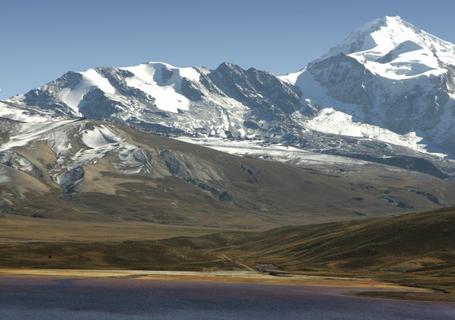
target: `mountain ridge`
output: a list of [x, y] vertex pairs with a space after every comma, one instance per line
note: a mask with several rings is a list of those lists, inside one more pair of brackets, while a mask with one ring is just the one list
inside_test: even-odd
[[[428, 56], [428, 48], [422, 48], [426, 42], [439, 45], [439, 52], [446, 48], [444, 59], [451, 56], [452, 45], [417, 28], [398, 17], [383, 17], [370, 23], [351, 34], [344, 42], [291, 76], [292, 80], [253, 68], [245, 69], [228, 62], [221, 63], [217, 68], [189, 67], [179, 68], [163, 62], [150, 62], [128, 67], [110, 67], [92, 68], [82, 72], [69, 72], [43, 86], [0, 103], [0, 116], [23, 121], [48, 121], [52, 119], [72, 119], [81, 117], [131, 126], [144, 131], [180, 138], [190, 136], [189, 142], [203, 144], [206, 138], [219, 138], [222, 143], [241, 141], [261, 141], [268, 144], [287, 145], [311, 152], [357, 158], [360, 154], [370, 161], [382, 163], [387, 158], [422, 159], [443, 172], [443, 176], [450, 178], [455, 167], [450, 160], [455, 149], [451, 137], [455, 135], [455, 120], [451, 114], [451, 106], [455, 104], [450, 83], [455, 79], [451, 67], [433, 65], [436, 58]], [[430, 69], [421, 69], [424, 61], [408, 62], [416, 55], [431, 60]], [[395, 74], [389, 79], [377, 71]]]

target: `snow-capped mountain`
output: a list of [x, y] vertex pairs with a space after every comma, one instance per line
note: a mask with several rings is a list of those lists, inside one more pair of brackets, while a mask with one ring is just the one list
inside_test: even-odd
[[[351, 34], [345, 41], [301, 70], [283, 77], [252, 68], [246, 70], [232, 63], [223, 63], [214, 69], [195, 67], [180, 68], [161, 62], [151, 62], [129, 67], [106, 67], [68, 73], [36, 89], [0, 102], [0, 212], [46, 217], [106, 218], [150, 221], [164, 223], [218, 225], [245, 227], [300, 223], [303, 213], [314, 219], [350, 218], [359, 216], [424, 210], [453, 205], [455, 168], [454, 89], [454, 46], [427, 33], [396, 17], [386, 17], [370, 23]], [[156, 133], [174, 138], [159, 137]]]
[[59, 116], [81, 117], [112, 120], [136, 124], [154, 131], [161, 131], [192, 135], [244, 138], [257, 135], [259, 131], [267, 131], [279, 128], [282, 122], [289, 121], [291, 114], [303, 108], [300, 99], [300, 91], [295, 86], [282, 82], [272, 74], [254, 69], [245, 70], [233, 64], [223, 63], [215, 71], [202, 68], [179, 68], [163, 63], [151, 62], [135, 66], [122, 68], [102, 68], [90, 69], [83, 72], [70, 72], [40, 88], [31, 91], [22, 96], [17, 96], [9, 100], [9, 103], [53, 112]]
[[169, 135], [204, 145], [211, 139], [210, 146], [216, 148], [216, 138], [223, 147], [231, 141], [234, 147], [239, 141], [250, 142], [256, 156], [265, 158], [268, 152], [266, 147], [262, 155], [257, 155], [256, 141], [264, 146], [287, 145], [302, 150], [389, 164], [444, 177], [452, 176], [455, 166], [443, 156], [453, 157], [455, 148], [452, 137], [455, 133], [453, 109], [455, 50], [453, 45], [427, 33], [396, 17], [384, 17], [368, 24], [349, 35], [346, 40], [300, 71], [281, 77], [252, 68], [246, 70], [232, 63], [224, 63], [212, 70], [200, 67], [179, 68], [162, 62], [151, 62], [129, 67], [95, 68], [80, 72], [70, 72], [43, 86], [0, 103], [0, 116], [22, 121], [48, 121], [52, 119], [73, 119], [82, 117], [129, 125], [151, 132]]
[[440, 39], [414, 26], [398, 17], [384, 17], [367, 24], [351, 34], [339, 45], [329, 50], [327, 54], [311, 63], [299, 72], [280, 78], [297, 86], [302, 90], [305, 101], [321, 110], [316, 121], [310, 121], [310, 126], [315, 130], [333, 133], [333, 127], [338, 125], [343, 132], [345, 116], [338, 115], [339, 123], [326, 108], [332, 108], [339, 112], [349, 115], [354, 123], [365, 123], [389, 130], [400, 135], [406, 135], [414, 139], [420, 139], [427, 145], [427, 149], [453, 155], [455, 148], [455, 115], [454, 111], [455, 105], [454, 85], [455, 73], [455, 45]]

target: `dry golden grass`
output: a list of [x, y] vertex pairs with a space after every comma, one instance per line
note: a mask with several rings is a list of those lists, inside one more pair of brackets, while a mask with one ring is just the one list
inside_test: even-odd
[[[215, 271], [247, 271], [258, 270], [275, 277], [265, 276], [277, 282], [303, 280], [314, 285], [323, 283], [328, 276], [330, 285], [339, 281], [344, 286], [349, 286], [349, 281], [365, 281], [367, 285], [372, 278], [379, 283], [391, 283], [431, 290], [431, 294], [425, 291], [401, 293], [394, 291], [368, 294], [398, 298], [455, 301], [455, 209], [447, 209], [431, 212], [370, 220], [285, 227], [260, 232], [230, 231], [219, 232], [215, 229], [167, 226], [141, 223], [87, 223], [25, 218], [0, 218], [0, 232], [5, 230], [8, 235], [0, 245], [0, 267], [10, 269], [59, 269], [64, 271], [49, 271], [56, 274], [65, 273], [69, 269], [80, 269], [73, 272], [83, 275], [85, 270], [108, 270], [115, 273], [129, 272], [117, 270], [136, 270], [131, 275], [153, 279], [184, 278], [202, 280]], [[190, 275], [177, 273], [151, 274], [144, 270], [181, 271], [204, 272]], [[244, 281], [262, 281], [263, 277], [254, 278], [242, 276]]]
[[140, 241], [155, 240], [179, 236], [199, 236], [221, 231], [225, 229], [184, 226], [167, 225], [141, 222], [128, 222], [124, 221], [112, 222], [106, 222], [100, 221], [96, 222], [47, 219], [24, 217], [12, 215], [0, 217], [0, 243], [37, 242], [35, 241], [46, 242], [85, 241], [112, 241], [135, 240]]

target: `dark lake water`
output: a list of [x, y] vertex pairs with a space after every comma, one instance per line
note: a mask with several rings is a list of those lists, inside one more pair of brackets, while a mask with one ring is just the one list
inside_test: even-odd
[[313, 320], [399, 320], [403, 319], [416, 320], [455, 320], [455, 304], [405, 301], [363, 298], [342, 295], [348, 289], [298, 286], [246, 284], [232, 284], [201, 282], [114, 280], [57, 280], [12, 278], [0, 277], [0, 320], [115, 320], [119, 319], [138, 320], [173, 320], [262, 319], [296, 320], [300, 319]]

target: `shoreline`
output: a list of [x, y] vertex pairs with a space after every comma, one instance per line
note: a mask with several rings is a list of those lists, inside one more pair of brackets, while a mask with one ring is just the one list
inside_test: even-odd
[[431, 293], [433, 290], [406, 286], [384, 282], [368, 278], [356, 278], [325, 276], [311, 276], [292, 274], [284, 276], [275, 276], [252, 271], [169, 271], [147, 270], [113, 270], [91, 269], [86, 270], [82, 269], [40, 269], [0, 268], [0, 277], [12, 277], [19, 278], [28, 277], [60, 279], [97, 280], [123, 280], [158, 281], [216, 282], [227, 283], [267, 284], [276, 285], [291, 285], [328, 287], [352, 289], [370, 289], [382, 291], [387, 290], [398, 292]]

